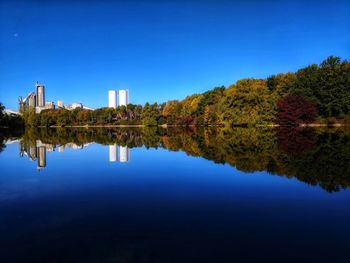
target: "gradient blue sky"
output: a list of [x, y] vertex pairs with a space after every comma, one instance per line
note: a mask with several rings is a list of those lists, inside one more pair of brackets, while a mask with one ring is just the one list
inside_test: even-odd
[[36, 79], [46, 85], [46, 99], [55, 102], [60, 99], [67, 103], [78, 101], [92, 107], [102, 107], [107, 105], [107, 93], [109, 89], [129, 89], [131, 103], [162, 102], [172, 99], [181, 99], [188, 95], [201, 92], [220, 85], [228, 85], [244, 77], [265, 77], [275, 73], [292, 71], [312, 63], [318, 63], [331, 54], [350, 59], [350, 1], [127, 1], [0, 1], [0, 99], [8, 108], [17, 109], [17, 97], [33, 91]]

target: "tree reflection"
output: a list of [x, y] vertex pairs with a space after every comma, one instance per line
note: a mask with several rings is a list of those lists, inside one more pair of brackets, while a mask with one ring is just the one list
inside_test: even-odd
[[285, 153], [295, 155], [301, 154], [305, 152], [308, 152], [317, 147], [317, 138], [316, 131], [311, 128], [306, 128], [296, 127], [292, 128], [288, 127], [278, 127], [277, 130], [278, 150]]
[[[121, 147], [126, 160], [129, 158], [127, 149], [136, 147], [157, 148], [165, 148], [171, 151], [182, 151], [191, 156], [198, 156], [222, 164], [226, 163], [244, 172], [266, 171], [271, 174], [295, 178], [311, 185], [318, 185], [330, 193], [350, 186], [350, 133], [344, 129], [328, 130], [317, 130], [309, 128], [295, 128], [291, 129], [281, 128], [237, 128], [233, 129], [211, 128], [172, 128], [150, 127], [148, 128], [128, 128], [108, 129], [104, 128], [86, 129], [27, 129], [22, 136], [21, 145], [29, 148], [37, 144], [38, 139], [46, 149], [50, 146], [57, 146], [59, 151], [64, 149], [65, 145], [74, 145], [78, 148], [93, 142], [101, 144]], [[116, 156], [112, 155], [110, 160], [115, 160]], [[36, 151], [35, 154], [41, 153]], [[30, 151], [34, 154], [34, 150]]]
[[[291, 177], [295, 177], [302, 181], [312, 185], [319, 185], [324, 189], [329, 192], [339, 191], [342, 188], [348, 188], [350, 185], [350, 136], [339, 131], [333, 132], [335, 133], [323, 132], [317, 135], [314, 133], [315, 139], [313, 139], [313, 143], [317, 138], [318, 143], [309, 148], [310, 144], [304, 148], [304, 152], [299, 151], [296, 155], [295, 151], [292, 154], [286, 153], [283, 158], [283, 165], [285, 169], [285, 174]], [[309, 141], [310, 137], [304, 140]]]

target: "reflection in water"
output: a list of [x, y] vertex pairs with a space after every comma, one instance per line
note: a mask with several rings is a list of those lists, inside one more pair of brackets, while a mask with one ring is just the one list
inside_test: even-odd
[[[27, 130], [19, 137], [19, 143], [9, 146], [0, 156], [1, 171], [0, 182], [0, 234], [1, 262], [224, 262], [343, 262], [348, 254], [349, 233], [348, 228], [350, 191], [346, 190], [336, 194], [327, 194], [324, 190], [333, 193], [350, 187], [350, 133], [342, 129], [335, 130], [285, 129], [173, 129], [153, 128], [149, 129], [59, 129]], [[50, 177], [34, 176], [33, 163], [40, 167], [51, 166], [43, 172]], [[17, 157], [18, 145], [22, 156], [26, 155], [35, 162], [27, 162]], [[132, 147], [133, 161], [122, 165], [114, 163], [128, 161]], [[292, 178], [316, 187], [309, 187], [286, 178]], [[9, 144], [13, 138], [3, 137], [3, 141]], [[176, 154], [171, 151], [180, 151], [187, 154]], [[199, 156], [207, 161], [188, 156]], [[91, 143], [101, 144], [87, 147]], [[213, 163], [228, 164], [224, 166]], [[161, 148], [169, 150], [154, 150]]]
[[330, 193], [350, 186], [350, 139], [349, 132], [343, 129], [327, 130], [316, 130], [308, 128], [284, 129], [280, 128], [276, 129], [237, 128], [233, 129], [178, 129], [147, 128], [141, 129], [57, 129], [27, 130], [21, 140], [21, 155], [25, 154], [31, 159], [37, 161], [39, 169], [46, 166], [46, 151], [54, 151], [57, 147], [59, 152], [64, 152], [65, 146], [76, 150], [85, 148], [91, 143], [97, 143], [109, 146], [109, 162], [128, 162], [130, 158], [129, 148], [137, 147], [156, 148], [161, 147], [173, 151], [184, 151], [189, 155], [201, 157], [219, 163], [226, 163], [244, 172], [266, 171], [271, 174], [283, 176], [290, 178], [294, 177], [311, 185], [318, 185]]
[[[39, 171], [46, 166], [46, 152], [53, 152], [57, 150], [58, 152], [63, 153], [66, 147], [75, 150], [80, 150], [88, 146], [93, 143], [87, 143], [79, 145], [74, 143], [67, 143], [63, 145], [58, 145], [54, 144], [44, 143], [40, 140], [35, 140], [34, 144], [24, 139], [20, 141], [20, 156], [22, 157], [25, 155], [33, 161], [37, 161], [37, 168]], [[109, 162], [128, 162], [130, 158], [130, 154], [128, 146], [117, 146], [117, 144], [112, 144], [114, 145], [109, 145]]]
[[126, 146], [119, 146], [119, 162], [128, 162], [129, 160], [130, 153], [129, 152], [129, 148]]
[[117, 144], [113, 144], [115, 145], [109, 145], [109, 161], [112, 162], [128, 162], [130, 157], [130, 154], [128, 146], [119, 146], [117, 150]]
[[65, 146], [63, 145], [59, 146], [58, 147], [58, 152], [64, 152]]
[[38, 166], [37, 164], [38, 169], [40, 169], [44, 167], [46, 167], [46, 148], [43, 146], [41, 146], [37, 148], [38, 156]]
[[51, 145], [47, 145], [43, 144], [40, 140], [36, 140], [34, 145], [23, 141], [21, 141], [20, 146], [20, 156], [22, 157], [25, 155], [33, 161], [37, 161], [37, 168], [39, 171], [43, 168], [46, 167], [46, 150], [53, 151], [55, 146]]
[[278, 127], [277, 130], [277, 135], [279, 150], [286, 153], [293, 154], [301, 154], [312, 150], [317, 147], [317, 135], [315, 129], [309, 128], [295, 128], [291, 129], [282, 127]]
[[112, 162], [116, 162], [117, 160], [117, 145], [115, 144], [113, 145], [109, 145], [109, 161]]

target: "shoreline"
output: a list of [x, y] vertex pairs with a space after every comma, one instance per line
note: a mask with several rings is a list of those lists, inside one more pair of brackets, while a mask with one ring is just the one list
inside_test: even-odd
[[[225, 126], [221, 124], [201, 125], [171, 125], [165, 124], [153, 126], [148, 126], [140, 124], [135, 124], [131, 125], [125, 124], [117, 124], [113, 125], [75, 125], [59, 126], [55, 125], [47, 127], [45, 126], [38, 126], [38, 128], [132, 128], [155, 127], [160, 127], [164, 128], [173, 127], [213, 127], [224, 128]], [[294, 126], [282, 126], [285, 127], [341, 127], [350, 126], [350, 124], [338, 123], [331, 124], [311, 123], [307, 124], [303, 123], [305, 124], [301, 124]], [[252, 127], [250, 128], [257, 127], [281, 127], [281, 125], [277, 124], [266, 124], [264, 125], [254, 125], [250, 126], [242, 125], [234, 125], [230, 128], [237, 128], [242, 127], [247, 128]], [[6, 128], [4, 127], [0, 127], [1, 128]]]
[[121, 127], [119, 128], [126, 127], [136, 127], [140, 128], [141, 127], [146, 127], [143, 125], [122, 125], [118, 124], [120, 125], [73, 125], [59, 126], [55, 125], [47, 127], [45, 126], [39, 126], [39, 128], [110, 128]]

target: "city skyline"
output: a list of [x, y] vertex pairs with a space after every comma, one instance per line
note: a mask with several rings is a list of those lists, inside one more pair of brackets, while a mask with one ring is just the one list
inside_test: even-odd
[[[54, 101], [45, 100], [45, 85], [36, 81], [35, 87], [35, 91], [30, 91], [27, 96], [18, 96], [18, 113], [21, 109], [25, 110], [30, 107], [34, 109], [36, 113], [40, 113], [43, 109], [62, 109], [73, 110], [77, 108], [87, 109], [90, 110], [95, 110], [80, 102], [74, 102], [70, 104], [66, 104], [59, 98], [56, 105]], [[129, 90], [118, 89], [120, 90], [108, 90], [108, 105], [100, 105], [99, 108], [109, 107], [111, 108], [115, 108], [119, 106], [126, 106], [130, 103], [129, 96]], [[11, 112], [16, 113], [16, 112], [9, 109], [6, 110]]]
[[106, 104], [105, 91], [117, 87], [133, 90], [133, 104], [143, 104], [150, 102], [165, 102], [172, 99], [181, 99], [194, 93], [199, 93], [217, 86], [233, 84], [238, 79], [249, 77], [262, 78], [281, 72], [292, 71], [312, 63], [317, 63], [329, 55], [334, 55], [349, 59], [350, 25], [350, 8], [349, 1], [338, 1], [334, 4], [323, 1], [264, 2], [250, 1], [191, 1], [161, 2], [154, 1], [120, 2], [103, 2], [91, 1], [89, 5], [79, 5], [78, 3], [33, 1], [29, 3], [14, 1], [1, 1], [0, 16], [0, 69], [2, 73], [0, 77], [1, 100], [8, 109], [16, 109], [18, 94], [26, 94], [29, 84], [40, 78], [50, 90], [47, 94], [47, 98], [59, 98], [65, 101], [80, 100], [94, 109]]

